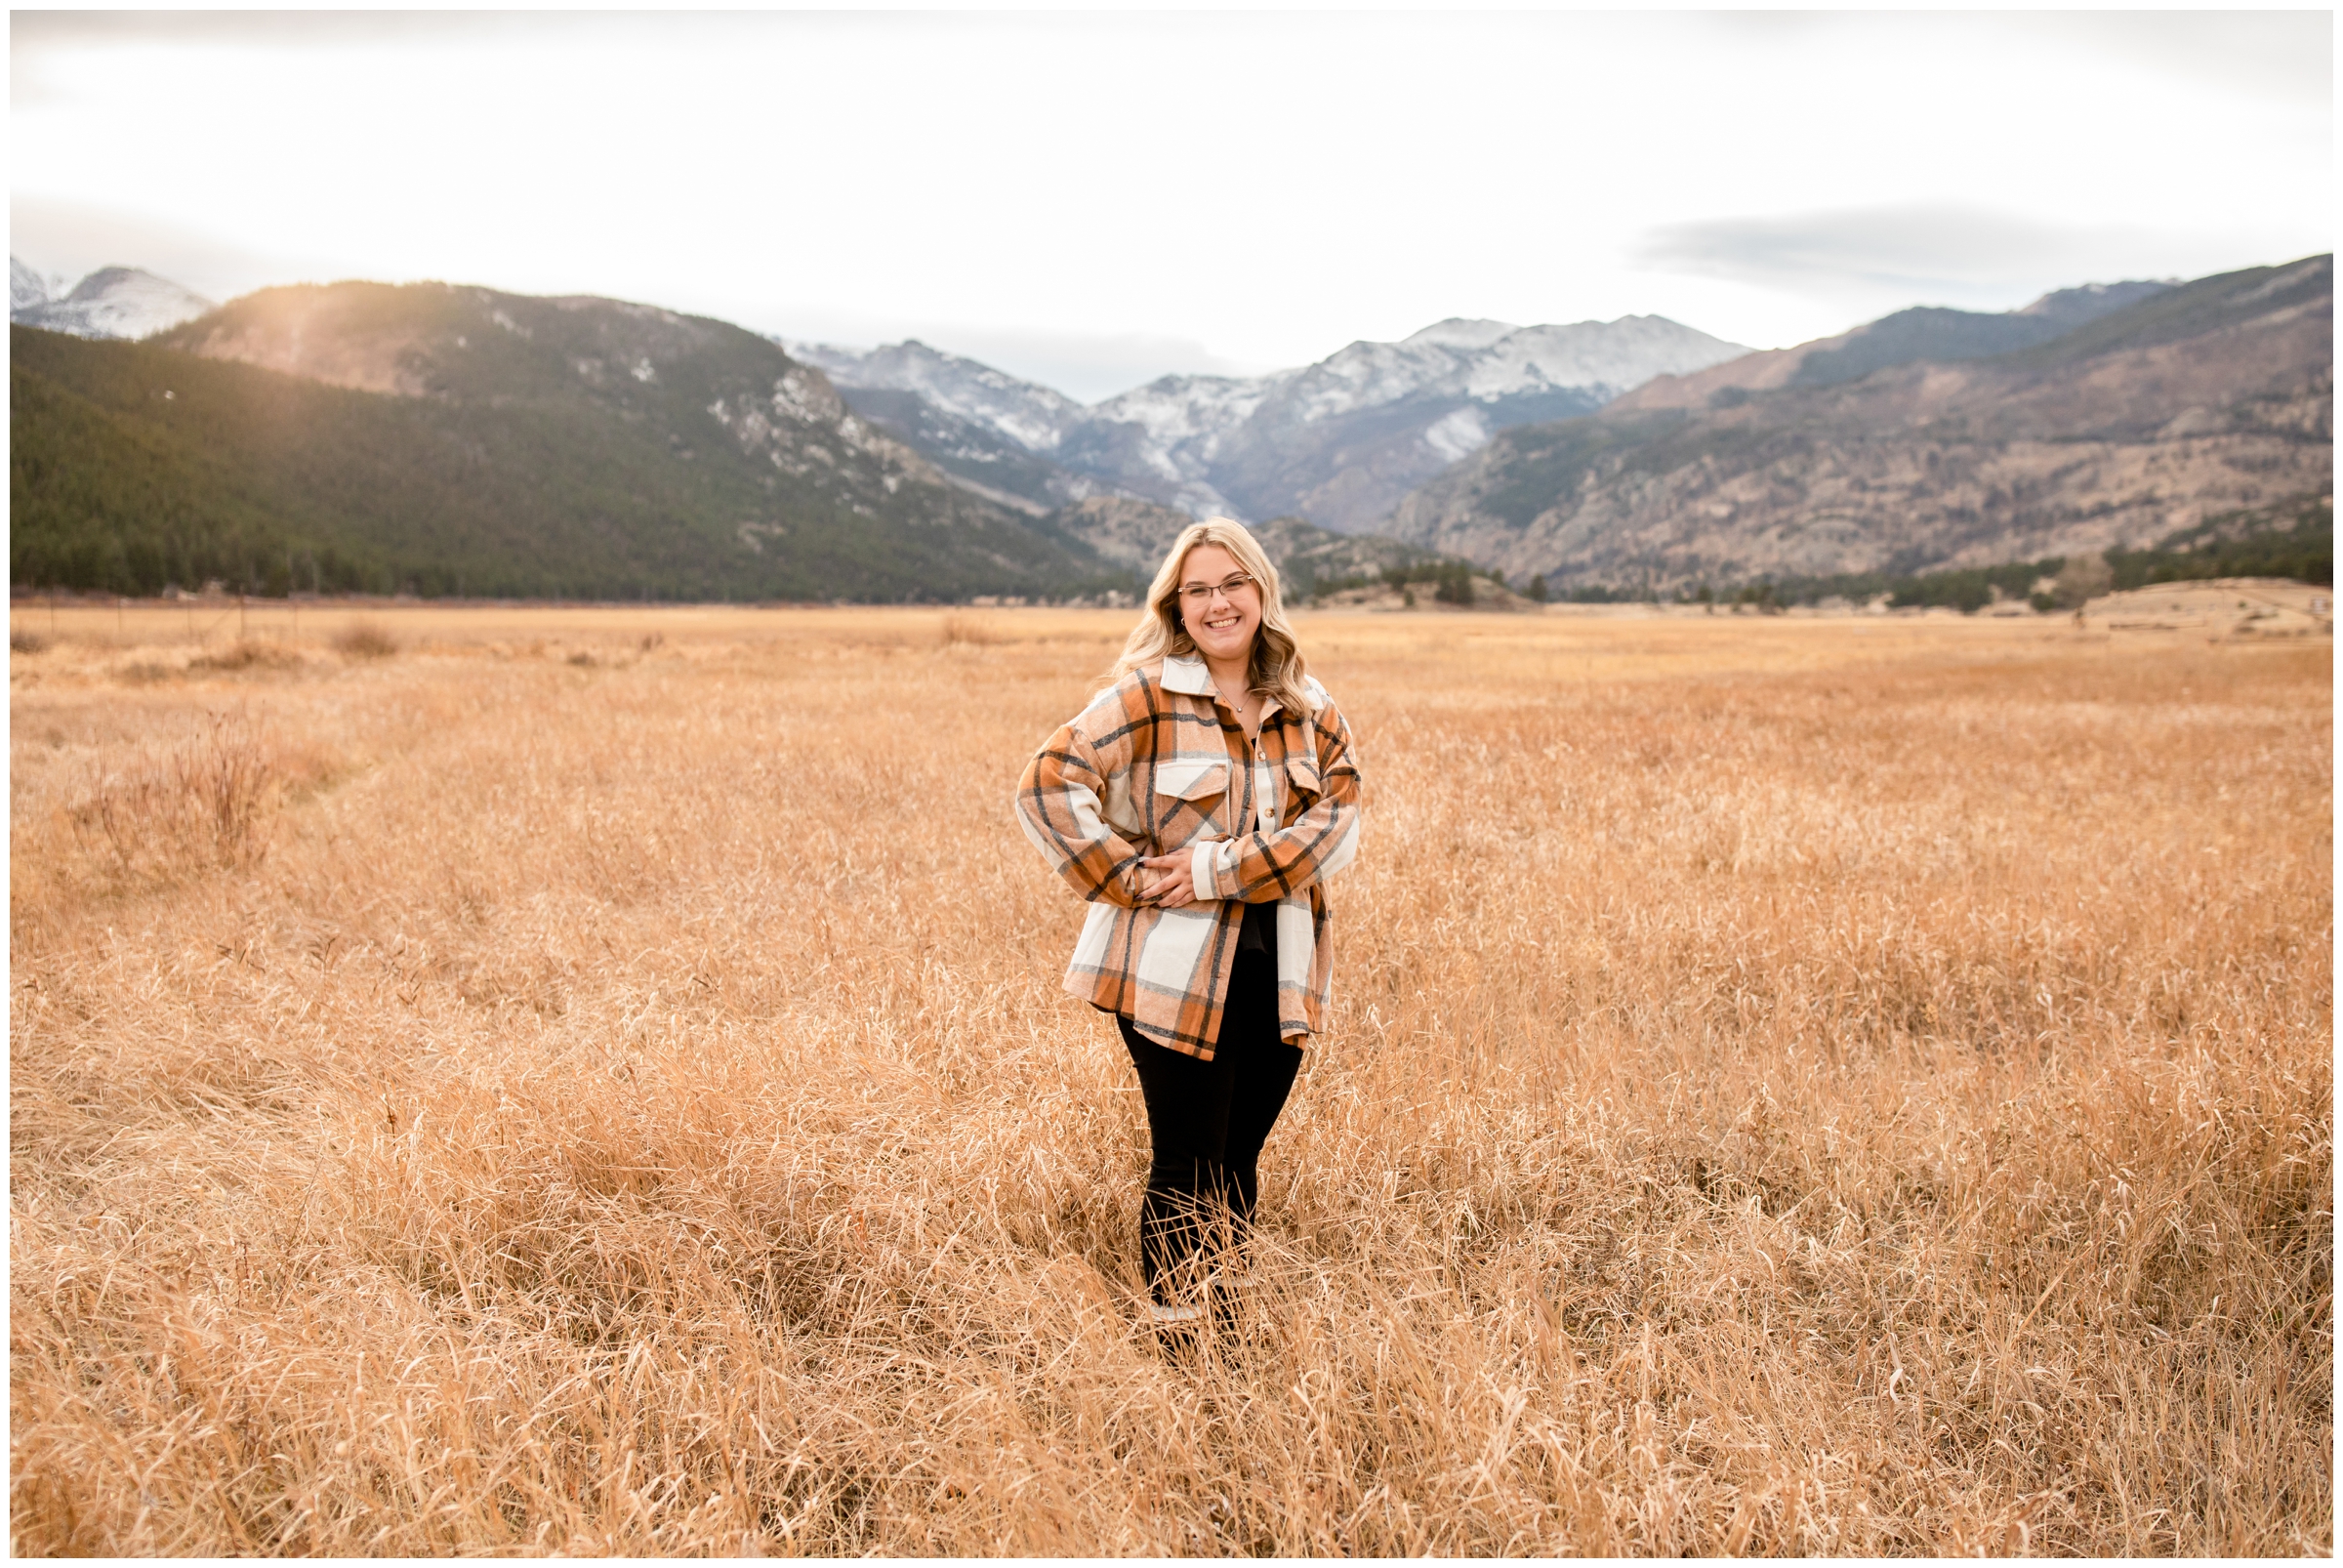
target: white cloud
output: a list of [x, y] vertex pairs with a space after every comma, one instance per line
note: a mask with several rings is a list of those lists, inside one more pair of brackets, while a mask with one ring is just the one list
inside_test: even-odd
[[2109, 281], [2171, 270], [2175, 258], [2205, 246], [2136, 227], [2068, 227], [1981, 209], [1908, 207], [1714, 220], [1659, 227], [1646, 235], [1637, 255], [1649, 267], [1727, 278], [1822, 298], [1890, 296], [1933, 303], [2000, 302], [2065, 282]]

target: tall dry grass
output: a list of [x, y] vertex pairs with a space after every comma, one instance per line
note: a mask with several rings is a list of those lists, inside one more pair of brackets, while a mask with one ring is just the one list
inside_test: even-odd
[[1262, 1283], [1236, 1333], [1167, 1359], [1131, 1316], [1143, 1113], [1108, 1025], [1055, 989], [1079, 913], [1009, 821], [1013, 776], [1118, 644], [1126, 616], [830, 613], [545, 620], [491, 612], [396, 622], [390, 656], [335, 652], [322, 620], [294, 659], [205, 664], [91, 627], [12, 661], [12, 1544], [19, 1552], [2325, 1552], [2332, 1549], [2331, 665], [2325, 647], [2245, 648], [1983, 626], [1315, 617], [1302, 630], [1360, 734], [1372, 788], [1366, 853], [1336, 887], [1338, 1009], [1263, 1160]]

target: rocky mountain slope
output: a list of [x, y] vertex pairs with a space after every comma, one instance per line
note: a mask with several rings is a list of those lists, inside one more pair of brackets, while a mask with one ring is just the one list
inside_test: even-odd
[[[1248, 519], [1295, 514], [1338, 531], [1364, 531], [1408, 490], [1511, 426], [1592, 410], [1658, 373], [1692, 371], [1739, 354], [1739, 348], [1659, 316], [1630, 317], [1616, 321], [1525, 327], [1462, 318], [1441, 322], [1398, 343], [1359, 342], [1311, 366], [1255, 377], [1172, 376], [1086, 408], [1048, 390], [913, 342], [865, 352], [819, 345], [792, 345], [793, 351], [828, 370], [851, 400], [874, 390], [915, 394], [943, 414], [986, 428], [1014, 448], [1065, 471], [1054, 491], [1036, 480], [1016, 492], [1036, 501], [1064, 495], [1077, 482], [1179, 508], [1194, 516], [1227, 515]], [[941, 424], [935, 440], [907, 433], [934, 461], [990, 462], [1007, 475], [1006, 454], [978, 459], [961, 428]], [[918, 410], [898, 403], [885, 416], [899, 432], [922, 428]]]
[[[2147, 543], [2220, 512], [2332, 492], [2331, 256], [2167, 286], [2126, 286], [2117, 298], [2049, 299], [2016, 329], [1939, 319], [1971, 312], [1905, 312], [1848, 336], [1652, 383], [1593, 415], [1507, 431], [1400, 503], [1385, 527], [1400, 540], [1564, 585], [1714, 581], [1977, 564]], [[1864, 371], [1865, 354], [1892, 357], [1915, 343], [1935, 353]], [[1969, 353], [2010, 330], [2035, 341], [1978, 358]]]
[[1015, 444], [986, 426], [944, 410], [915, 391], [882, 388], [843, 388], [840, 394], [851, 410], [923, 454], [952, 482], [998, 503], [1036, 516], [1106, 489], [1105, 485]]
[[1033, 528], [1030, 518], [953, 484], [927, 460], [847, 409], [823, 375], [759, 336], [721, 322], [598, 298], [543, 299], [453, 286], [350, 284], [263, 290], [140, 345], [90, 343], [20, 326], [12, 330], [12, 581], [144, 592], [205, 579], [479, 595], [903, 599], [1074, 591], [1122, 576], [1086, 548]]
[[111, 266], [91, 273], [66, 290], [11, 255], [11, 321], [87, 338], [141, 339], [185, 322], [214, 308], [213, 303], [176, 283], [140, 268]]
[[1981, 312], [1935, 307], [1916, 307], [1895, 312], [1841, 334], [1781, 350], [1756, 351], [1688, 375], [1661, 374], [1616, 400], [1617, 408], [1706, 407], [1745, 392], [1787, 387], [1822, 387], [1859, 379], [1874, 371], [1924, 359], [1945, 362], [1984, 357], [2050, 341], [2095, 319], [2171, 289], [2168, 282], [2137, 280], [2104, 285], [2086, 285], [2055, 291], [2019, 309], [2005, 312]]

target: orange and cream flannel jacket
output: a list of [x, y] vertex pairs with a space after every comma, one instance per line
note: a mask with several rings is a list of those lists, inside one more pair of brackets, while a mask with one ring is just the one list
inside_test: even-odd
[[[1091, 904], [1064, 980], [1068, 992], [1128, 1018], [1140, 1033], [1171, 1049], [1209, 1060], [1213, 1053], [1243, 918], [1242, 903], [1275, 901], [1280, 1034], [1294, 1042], [1322, 1031], [1331, 991], [1330, 917], [1323, 882], [1354, 858], [1360, 831], [1361, 782], [1346, 722], [1321, 685], [1305, 681], [1313, 712], [1266, 711], [1256, 747], [1218, 697], [1201, 658], [1172, 658], [1128, 673], [1054, 735], [1026, 768], [1014, 803], [1024, 831], [1058, 874]], [[1137, 904], [1143, 859], [1190, 849], [1197, 902], [1173, 910]]]

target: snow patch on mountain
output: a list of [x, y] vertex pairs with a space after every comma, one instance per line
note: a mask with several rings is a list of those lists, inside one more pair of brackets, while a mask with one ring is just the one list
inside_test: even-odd
[[1435, 421], [1423, 433], [1424, 442], [1444, 460], [1453, 463], [1487, 443], [1494, 433], [1489, 428], [1481, 410], [1467, 407], [1456, 410]]
[[1526, 327], [1496, 341], [1461, 368], [1456, 391], [1482, 402], [1555, 388], [1604, 389], [1615, 395], [1659, 374], [1683, 374], [1748, 352], [1745, 346], [1724, 342], [1662, 316], [1625, 316], [1614, 321]]
[[44, 276], [13, 254], [10, 258], [11, 271], [11, 315], [18, 311], [45, 304], [65, 286], [62, 277]]
[[1069, 467], [1095, 475], [1122, 490], [1173, 506], [1195, 516], [1245, 516], [1249, 507], [1223, 489], [1217, 471], [1264, 401], [1277, 392], [1294, 371], [1250, 378], [1186, 375], [1168, 376], [1092, 406], [1063, 439], [1054, 455]]
[[2080, 325], [2105, 314], [2171, 289], [2179, 283], [2179, 279], [2121, 281], [2111, 284], [2090, 283], [2049, 292], [2013, 314], [2047, 317], [2070, 325]]
[[1098, 403], [1087, 411], [1086, 420], [1136, 425], [1160, 441], [1179, 441], [1223, 432], [1247, 419], [1291, 371], [1253, 379], [1194, 375], [1169, 376]]
[[989, 428], [1031, 452], [1050, 453], [1083, 414], [1083, 405], [1051, 389], [1021, 380], [974, 360], [937, 351], [915, 339], [868, 351], [774, 338], [792, 356], [822, 369], [839, 386], [913, 391], [946, 413]]
[[213, 309], [216, 304], [172, 281], [138, 268], [109, 267], [92, 272], [61, 297], [45, 278], [11, 255], [11, 321], [88, 338], [139, 339], [178, 325]]

